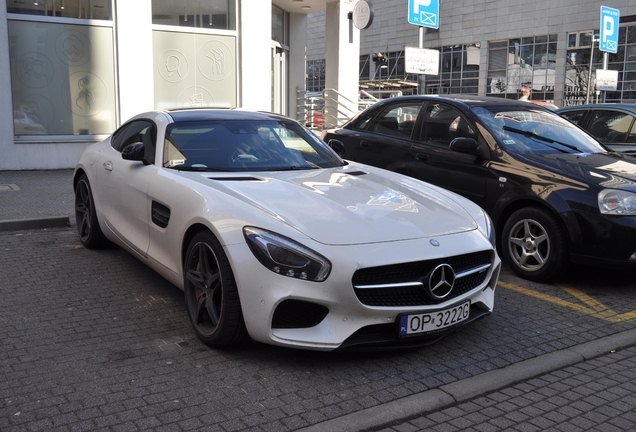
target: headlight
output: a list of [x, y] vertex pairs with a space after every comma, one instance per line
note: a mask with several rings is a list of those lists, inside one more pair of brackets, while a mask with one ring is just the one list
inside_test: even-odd
[[249, 248], [260, 263], [273, 272], [289, 277], [318, 282], [324, 281], [330, 273], [331, 263], [325, 257], [293, 240], [272, 232], [252, 227], [244, 227], [243, 231]]
[[636, 215], [636, 194], [631, 192], [613, 189], [604, 189], [598, 195], [598, 204], [601, 214], [618, 215]]
[[496, 233], [494, 225], [491, 219], [486, 212], [482, 210], [482, 214], [481, 217], [477, 218], [477, 222], [480, 230], [489, 241], [492, 245], [492, 246], [496, 248]]

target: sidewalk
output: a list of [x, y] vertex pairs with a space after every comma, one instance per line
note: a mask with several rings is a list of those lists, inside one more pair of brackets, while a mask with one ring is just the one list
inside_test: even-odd
[[[631, 355], [636, 355], [636, 328], [515, 363], [508, 366], [481, 373], [405, 397], [398, 397], [383, 404], [335, 416], [301, 429], [305, 431], [384, 431], [399, 432], [425, 430], [468, 430], [472, 431], [529, 430], [636, 430], [636, 415], [632, 412], [636, 403], [636, 363]], [[72, 170], [52, 171], [0, 171], [0, 231], [30, 230], [74, 225], [74, 196], [72, 188]], [[0, 419], [0, 428], [11, 427], [9, 423]]]
[[72, 184], [73, 169], [65, 170], [27, 171], [0, 171], [0, 231], [65, 227], [74, 224], [74, 194]]

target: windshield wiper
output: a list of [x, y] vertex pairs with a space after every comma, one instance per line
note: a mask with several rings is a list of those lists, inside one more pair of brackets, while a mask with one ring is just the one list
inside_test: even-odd
[[[549, 143], [559, 144], [581, 154], [581, 150], [574, 146], [569, 144], [565, 143], [546, 137], [537, 134], [533, 132], [527, 131], [522, 130], [507, 126], [503, 126], [504, 130], [521, 134], [527, 137], [532, 138]], [[548, 146], [554, 149], [563, 153], [568, 153], [567, 151], [552, 146]]]
[[309, 166], [302, 166], [294, 165], [292, 166], [282, 167], [272, 168], [271, 171], [283, 171], [302, 170], [311, 170], [316, 168]]

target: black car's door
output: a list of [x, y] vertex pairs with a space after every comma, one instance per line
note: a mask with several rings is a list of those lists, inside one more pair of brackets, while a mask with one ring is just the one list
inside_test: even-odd
[[442, 187], [460, 194], [482, 206], [485, 204], [487, 169], [488, 160], [484, 157], [453, 151], [449, 146], [453, 139], [461, 137], [473, 138], [487, 149], [487, 145], [480, 136], [474, 124], [458, 109], [448, 104], [429, 102], [422, 113], [420, 133], [413, 145], [410, 152], [408, 174], [414, 177]]
[[417, 118], [423, 101], [413, 100], [402, 100], [383, 107], [377, 111], [369, 112], [358, 118], [351, 129], [342, 129], [339, 136], [333, 137], [342, 141], [345, 146], [344, 158], [378, 167], [400, 172], [406, 172], [407, 160], [412, 143], [412, 136], [414, 132]]

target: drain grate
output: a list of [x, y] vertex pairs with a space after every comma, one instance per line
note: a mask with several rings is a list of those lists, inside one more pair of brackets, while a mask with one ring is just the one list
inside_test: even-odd
[[15, 184], [0, 184], [0, 192], [5, 191], [16, 191], [20, 190], [19, 186], [18, 186]]

